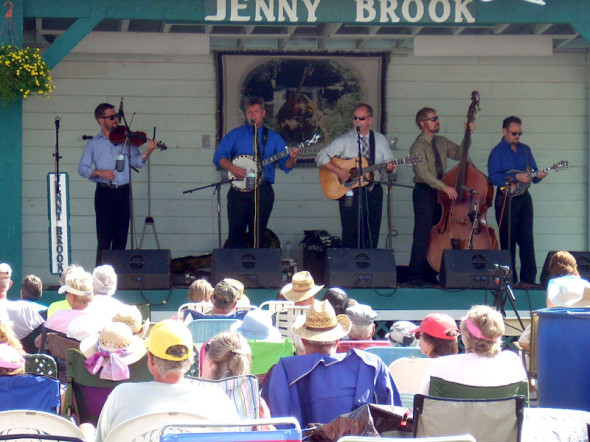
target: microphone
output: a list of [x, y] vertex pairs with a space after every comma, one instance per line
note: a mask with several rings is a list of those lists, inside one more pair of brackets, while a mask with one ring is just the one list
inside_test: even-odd
[[123, 104], [123, 97], [121, 97], [120, 103], [117, 115], [117, 119], [119, 125], [120, 124], [124, 114]]
[[82, 139], [85, 140], [93, 139], [93, 136], [91, 135], [86, 135], [86, 134], [82, 136]]
[[54, 119], [55, 123], [55, 126], [58, 131], [60, 127], [60, 117], [58, 116], [57, 115]]
[[124, 155], [120, 154], [118, 156], [117, 154], [116, 161], [115, 170], [118, 172], [123, 172], [125, 168], [125, 159]]
[[360, 125], [358, 125], [357, 124], [356, 129], [357, 134], [360, 134]]
[[250, 119], [249, 121], [251, 125], [255, 127], [256, 125], [255, 126], [255, 121], [254, 119]]

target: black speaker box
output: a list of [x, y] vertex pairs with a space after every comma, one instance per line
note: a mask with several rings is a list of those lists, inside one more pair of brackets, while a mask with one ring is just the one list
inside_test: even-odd
[[330, 287], [355, 288], [391, 288], [396, 286], [396, 269], [394, 251], [382, 249], [361, 249], [332, 248], [327, 249], [324, 282]]
[[[590, 252], [584, 251], [568, 251], [576, 260], [579, 274], [583, 279], [590, 280]], [[557, 251], [551, 251], [547, 254], [541, 274], [540, 278], [540, 282], [545, 289], [551, 276], [548, 269], [549, 263], [552, 257]]]
[[279, 288], [283, 286], [281, 262], [281, 251], [278, 247], [271, 249], [213, 249], [211, 284], [214, 285], [222, 279], [226, 277], [236, 279], [243, 283], [246, 288]]
[[113, 266], [117, 275], [117, 288], [121, 290], [132, 290], [141, 289], [145, 290], [164, 289], [170, 289], [171, 254], [170, 250], [104, 250], [102, 256], [104, 264], [109, 264]]
[[[440, 281], [443, 288], [488, 288], [488, 270], [492, 270], [495, 264], [506, 267], [510, 267], [511, 263], [511, 258], [508, 250], [466, 250], [448, 249], [443, 251], [442, 262], [440, 276]], [[510, 268], [508, 279], [508, 283], [512, 285], [512, 272]]]

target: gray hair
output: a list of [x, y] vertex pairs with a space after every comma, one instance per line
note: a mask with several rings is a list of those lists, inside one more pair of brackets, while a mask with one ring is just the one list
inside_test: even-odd
[[115, 292], [117, 288], [117, 276], [114, 269], [111, 265], [105, 264], [95, 268], [92, 274], [93, 281], [93, 285], [95, 294], [105, 294], [111, 297]]
[[174, 361], [161, 358], [156, 356], [150, 352], [153, 358], [154, 364], [159, 373], [162, 374], [177, 372], [180, 375], [184, 375], [190, 368], [193, 363], [193, 359], [189, 358], [179, 361]]

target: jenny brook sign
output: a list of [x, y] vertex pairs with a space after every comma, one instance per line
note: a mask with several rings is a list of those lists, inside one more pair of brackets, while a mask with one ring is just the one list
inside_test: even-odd
[[285, 25], [291, 23], [331, 23], [336, 22], [364, 24], [395, 24], [412, 23], [435, 24], [474, 23], [476, 15], [476, 0], [212, 0], [204, 2], [204, 21], [208, 23], [243, 23], [276, 24]]

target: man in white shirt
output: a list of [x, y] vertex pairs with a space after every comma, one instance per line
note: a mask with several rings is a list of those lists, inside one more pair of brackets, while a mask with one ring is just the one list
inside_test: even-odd
[[184, 376], [191, 366], [193, 358], [193, 345], [191, 333], [181, 322], [171, 320], [167, 320], [154, 325], [146, 342], [148, 353], [148, 368], [154, 377], [154, 381], [137, 383], [124, 383], [117, 386], [109, 396], [101, 412], [97, 426], [96, 442], [103, 442], [111, 430], [121, 423], [135, 417], [154, 412], [190, 412], [201, 416], [206, 419], [235, 421], [239, 419], [235, 406], [221, 389], [205, 387], [191, 384]]

